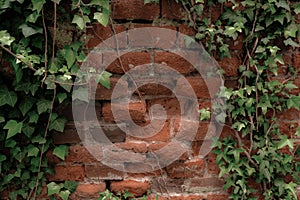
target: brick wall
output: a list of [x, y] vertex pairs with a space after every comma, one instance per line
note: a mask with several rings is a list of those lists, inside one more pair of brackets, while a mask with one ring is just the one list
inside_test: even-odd
[[[227, 193], [222, 189], [223, 181], [218, 178], [218, 169], [215, 162], [215, 154], [209, 153], [203, 157], [198, 155], [201, 145], [208, 141], [206, 137], [208, 131], [209, 121], [199, 122], [193, 124], [183, 123], [188, 132], [189, 126], [198, 126], [196, 136], [190, 144], [190, 149], [169, 165], [160, 169], [150, 170], [143, 160], [148, 155], [168, 145], [176, 135], [175, 131], [179, 129], [178, 121], [182, 120], [182, 113], [179, 102], [175, 95], [167, 88], [155, 83], [142, 86], [133, 94], [128, 107], [131, 118], [136, 124], [142, 127], [147, 125], [152, 117], [150, 107], [156, 104], [162, 105], [166, 109], [167, 118], [162, 127], [155, 135], [145, 138], [135, 137], [126, 133], [119, 123], [117, 124], [111, 110], [111, 98], [114, 88], [125, 72], [139, 65], [150, 63], [157, 63], [169, 66], [182, 74], [194, 90], [200, 108], [211, 106], [211, 96], [208, 92], [206, 83], [201, 75], [183, 58], [173, 53], [159, 49], [151, 49], [131, 52], [123, 55], [108, 66], [106, 70], [112, 73], [111, 82], [111, 89], [107, 89], [101, 85], [93, 86], [96, 92], [89, 96], [95, 101], [96, 116], [104, 133], [111, 142], [128, 153], [119, 155], [127, 155], [125, 164], [116, 168], [112, 168], [102, 163], [90, 153], [82, 141], [77, 132], [70, 107], [64, 110], [69, 121], [63, 134], [54, 134], [53, 139], [56, 144], [66, 144], [70, 146], [68, 156], [64, 162], [48, 153], [49, 163], [55, 167], [56, 174], [48, 177], [49, 181], [58, 181], [71, 180], [78, 181], [79, 185], [72, 199], [90, 199], [97, 198], [101, 192], [107, 189], [117, 192], [127, 190], [138, 197], [151, 192], [149, 199], [155, 199], [155, 195], [159, 193], [159, 199], [186, 200], [220, 200], [227, 199]], [[119, 44], [119, 48], [127, 48], [130, 37], [129, 31], [135, 28], [148, 27], [161, 27], [187, 34], [194, 35], [193, 30], [184, 23], [185, 16], [182, 12], [181, 6], [171, 1], [163, 0], [158, 4], [150, 4], [144, 5], [143, 0], [113, 0], [111, 6], [114, 23], [106, 27], [96, 24], [88, 28], [88, 37], [87, 48], [90, 52], [94, 48], [115, 33], [127, 32], [126, 37]], [[225, 86], [236, 87], [237, 69], [241, 62], [242, 37], [238, 37], [237, 41], [231, 42], [230, 48], [232, 57], [223, 59], [215, 58], [225, 73]], [[280, 126], [283, 132], [290, 133], [289, 127], [285, 124], [291, 120], [298, 124], [299, 112], [291, 109], [285, 112], [280, 118]], [[300, 68], [300, 55], [298, 51], [292, 51], [286, 50], [284, 59]], [[97, 66], [105, 64], [112, 56], [107, 52], [94, 54], [90, 57]], [[214, 20], [220, 15], [221, 7], [218, 5], [206, 11], [206, 15], [210, 14]], [[182, 91], [186, 90], [179, 80], [174, 80], [175, 87], [183, 87]], [[120, 119], [126, 118], [126, 113], [121, 111], [117, 113]], [[128, 108], [120, 101], [117, 106], [120, 110]], [[227, 134], [230, 130], [223, 128], [223, 134]], [[86, 112], [93, 112], [93, 108], [89, 107]], [[129, 82], [123, 81], [123, 85], [128, 86]], [[174, 40], [178, 40], [178, 36], [173, 34]], [[133, 160], [141, 159], [140, 162], [130, 162]], [[295, 82], [298, 86], [300, 82], [298, 78]], [[190, 108], [188, 104], [184, 109], [188, 110]], [[184, 41], [176, 41], [180, 45]], [[143, 169], [144, 172], [134, 173]]]

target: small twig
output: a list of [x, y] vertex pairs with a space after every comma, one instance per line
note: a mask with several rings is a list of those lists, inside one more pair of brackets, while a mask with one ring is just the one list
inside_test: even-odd
[[[52, 117], [54, 105], [54, 103], [56, 96], [56, 85], [53, 90], [53, 96], [50, 107], [50, 111], [47, 123], [44, 134], [44, 136], [43, 137], [45, 141], [46, 139], [48, 133], [48, 130], [50, 125], [50, 121]], [[38, 171], [36, 183], [33, 199], [36, 199], [36, 194], [38, 189], [39, 183], [39, 177], [40, 175], [42, 162], [44, 150], [45, 148], [45, 142], [42, 145], [42, 147], [40, 153], [40, 157]]]
[[[259, 169], [259, 166], [255, 163], [251, 157], [251, 155], [246, 151], [242, 152], [245, 154], [249, 162], [250, 162], [254, 165], [257, 170]], [[241, 149], [242, 147], [242, 142], [241, 137], [240, 137], [238, 132], [235, 130], [234, 130], [236, 138], [238, 139], [238, 144]]]
[[54, 2], [54, 19], [53, 30], [54, 28], [53, 34], [52, 49], [52, 63], [54, 62], [55, 52], [56, 37], [57, 25], [57, 11], [56, 0], [52, 1]]
[[48, 52], [48, 37], [47, 30], [45, 22], [44, 11], [44, 7], [42, 10], [42, 20], [44, 32], [45, 42], [44, 41], [45, 46], [44, 49], [44, 69], [45, 67], [44, 78], [42, 80], [42, 85], [46, 79], [48, 71], [47, 68], [48, 64], [48, 60], [47, 56]]
[[38, 71], [34, 68], [33, 67], [30, 63], [28, 63], [24, 62], [22, 58], [20, 57], [21, 56], [14, 53], [9, 49], [5, 47], [2, 45], [0, 45], [1, 48], [14, 57], [19, 60], [23, 63], [31, 70], [35, 72]]
[[190, 15], [190, 11], [184, 3], [185, 2], [181, 1], [182, 4], [184, 9], [185, 9], [186, 12], [190, 21], [193, 23], [193, 27], [196, 32], [197, 30], [196, 23], [192, 18], [191, 13]]

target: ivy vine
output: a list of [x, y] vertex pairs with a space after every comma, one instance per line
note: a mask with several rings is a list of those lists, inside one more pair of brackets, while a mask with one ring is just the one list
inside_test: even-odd
[[[74, 76], [78, 70], [80, 62], [85, 61], [84, 42], [76, 37], [76, 33], [84, 33], [86, 26], [95, 21], [107, 26], [110, 12], [108, 0], [93, 0], [88, 2], [76, 0], [66, 2], [58, 0], [49, 1], [43, 0], [26, 1], [22, 0], [1, 0], [0, 5], [0, 61], [1, 65], [0, 82], [0, 192], [5, 191], [9, 193], [10, 199], [36, 199], [40, 194], [43, 188], [47, 186], [48, 194], [54, 198], [58, 195], [63, 199], [67, 199], [74, 190], [75, 183], [69, 182], [62, 184], [50, 183], [46, 185], [46, 174], [53, 173], [52, 167], [48, 165], [47, 159], [44, 154], [48, 149], [53, 149], [53, 154], [63, 160], [68, 153], [68, 148], [64, 145], [53, 145], [50, 136], [52, 132], [63, 132], [65, 124], [67, 120], [60, 115], [58, 108], [70, 102], [70, 92], [74, 83]], [[58, 24], [62, 22], [73, 30], [74, 37], [64, 41], [59, 36]], [[102, 82], [109, 88], [109, 76], [102, 77], [99, 75]], [[85, 78], [88, 74], [83, 74], [81, 78]]]
[[[300, 74], [295, 67], [284, 62], [283, 55], [285, 49], [294, 50], [299, 47], [300, 29], [299, 19], [300, 3], [295, 1], [277, 0], [250, 0], [240, 1], [228, 0], [208, 1], [199, 0], [193, 1], [185, 0], [177, 1], [181, 3], [187, 12], [189, 25], [196, 31], [195, 38], [202, 42], [209, 52], [216, 57], [230, 57], [229, 41], [235, 41], [239, 36], [243, 38], [242, 59], [242, 64], [238, 69], [239, 75], [237, 88], [221, 88], [220, 97], [226, 98], [227, 120], [226, 126], [230, 126], [233, 131], [228, 137], [214, 141], [214, 152], [217, 156], [216, 161], [220, 169], [219, 177], [223, 177], [225, 181], [224, 188], [229, 190], [231, 199], [257, 199], [262, 196], [266, 199], [297, 199], [296, 188], [299, 184], [299, 177], [300, 163], [294, 159], [300, 154], [299, 148], [295, 146], [294, 139], [300, 135], [300, 127], [294, 127], [296, 131], [289, 136], [282, 134], [279, 129], [278, 115], [288, 109], [300, 109], [300, 94], [295, 94], [291, 92], [298, 87], [292, 81]], [[218, 5], [221, 6], [222, 13], [215, 21], [203, 15], [204, 11]], [[294, 124], [292, 122], [289, 127], [293, 128]], [[288, 149], [288, 153], [283, 151], [284, 148]]]

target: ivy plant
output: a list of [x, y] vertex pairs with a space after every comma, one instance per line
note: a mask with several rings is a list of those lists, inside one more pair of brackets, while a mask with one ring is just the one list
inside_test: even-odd
[[[300, 24], [296, 17], [300, 13], [299, 2], [280, 0], [264, 0], [256, 1], [252, 0], [238, 1], [231, 0], [203, 1], [176, 0], [186, 9], [189, 20], [189, 25], [195, 29], [195, 38], [202, 42], [208, 51], [213, 55], [221, 58], [230, 56], [229, 41], [234, 41], [240, 36], [244, 38], [242, 52], [242, 64], [239, 68], [238, 86], [234, 88], [223, 87], [218, 95], [226, 99], [227, 119], [226, 126], [230, 126], [233, 133], [227, 137], [214, 140], [214, 152], [217, 156], [216, 161], [220, 169], [219, 177], [223, 177], [225, 181], [224, 188], [229, 190], [231, 199], [257, 199], [262, 196], [266, 199], [297, 199], [296, 188], [299, 184], [299, 164], [295, 159], [299, 150], [294, 143], [294, 138], [298, 136], [300, 128], [289, 136], [280, 133], [278, 115], [289, 109], [299, 109], [300, 95], [291, 92], [298, 87], [292, 82], [299, 73], [295, 67], [284, 62], [283, 57], [284, 50], [299, 48]], [[205, 8], [209, 8], [221, 4], [222, 12], [219, 18], [214, 21], [209, 17], [203, 15]], [[203, 109], [200, 111], [202, 120], [206, 119], [208, 110]]]
[[[75, 0], [68, 2], [57, 0], [52, 1], [44, 0], [34, 0], [30, 1], [18, 0], [2, 0], [0, 4], [0, 111], [0, 193], [4, 191], [8, 192], [10, 199], [36, 199], [46, 185], [46, 174], [53, 173], [53, 169], [48, 164], [45, 152], [52, 148], [54, 154], [63, 161], [68, 153], [68, 147], [64, 145], [54, 145], [51, 139], [51, 132], [63, 132], [67, 121], [60, 113], [58, 108], [70, 103], [71, 97], [70, 93], [74, 84], [75, 75], [79, 68], [79, 64], [85, 60], [84, 41], [80, 40], [79, 36], [85, 33], [85, 28], [89, 23], [98, 22], [105, 26], [109, 23], [109, 0], [94, 0], [87, 2], [79, 0]], [[49, 195], [58, 194], [62, 199], [66, 199], [73, 190], [66, 188], [66, 183], [62, 185], [52, 182], [47, 185]], [[63, 24], [72, 31], [74, 38], [70, 37], [66, 41], [60, 38], [58, 24]], [[102, 82], [109, 88], [109, 76], [103, 72], [105, 76], [99, 75]], [[83, 74], [81, 78], [84, 79], [87, 74]]]

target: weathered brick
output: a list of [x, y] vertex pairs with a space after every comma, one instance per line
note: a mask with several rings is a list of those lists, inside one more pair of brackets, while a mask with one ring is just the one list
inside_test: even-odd
[[182, 2], [177, 3], [174, 1], [162, 0], [161, 3], [162, 8], [161, 9], [162, 14], [161, 12], [162, 17], [170, 19], [182, 19], [184, 15], [184, 9], [181, 3]]
[[170, 178], [190, 178], [200, 176], [200, 177], [204, 175], [205, 165], [205, 161], [203, 160], [197, 160], [193, 161], [189, 161], [184, 163], [179, 162], [175, 162], [170, 165], [166, 168], [167, 173]]
[[[87, 28], [87, 34], [89, 39], [87, 45], [88, 48], [94, 48], [101, 43], [114, 35], [113, 29], [112, 28], [110, 24], [105, 27], [103, 25], [99, 24], [96, 24], [91, 27]], [[122, 34], [122, 37], [119, 36], [118, 41], [118, 45], [121, 49], [122, 48], [126, 47], [127, 43], [127, 41], [125, 35]], [[126, 31], [126, 27], [122, 24], [114, 24], [114, 29], [116, 32], [116, 34]], [[109, 45], [106, 47], [116, 47], [114, 40], [108, 40], [111, 42], [105, 42], [107, 43], [103, 45]]]
[[100, 196], [99, 194], [100, 192], [104, 192], [106, 189], [106, 184], [103, 182], [99, 182], [101, 183], [79, 183], [77, 188], [76, 189], [75, 194], [77, 197], [86, 198], [99, 198]]
[[[199, 76], [191, 76], [189, 77], [181, 78], [177, 80], [177, 85], [176, 90], [180, 95], [188, 97], [193, 97], [192, 92], [194, 92], [197, 98], [213, 98], [218, 92], [221, 85], [220, 79], [211, 77], [211, 78], [205, 80]], [[189, 85], [185, 82], [188, 81]]]
[[111, 7], [112, 9], [112, 15], [113, 19], [119, 19], [134, 20], [132, 19], [152, 20], [160, 15], [160, 10], [159, 5], [153, 4], [155, 3], [144, 4], [144, 0], [130, 0], [124, 1], [118, 0], [116, 1], [112, 1]]
[[[120, 98], [125, 97], [128, 95], [128, 82], [118, 77], [111, 77], [110, 80], [110, 87], [109, 89], [100, 84], [94, 85], [96, 84], [91, 84], [90, 90], [89, 94], [91, 99], [100, 100], [108, 100]], [[114, 93], [114, 96], [112, 96], [114, 91], [115, 87], [117, 84], [121, 84], [121, 87], [125, 89], [123, 89]]]
[[[146, 105], [145, 101], [138, 101], [134, 102], [130, 102], [128, 108], [126, 103], [114, 103], [113, 107], [114, 106], [115, 106], [117, 110], [116, 116], [113, 116], [111, 105], [111, 103], [104, 103], [103, 105], [102, 112], [104, 120], [108, 122], [112, 122], [115, 121], [115, 118], [124, 121], [131, 121], [129, 120], [138, 121], [143, 121], [145, 120], [146, 110]], [[129, 108], [130, 115], [131, 115], [131, 119], [128, 119], [127, 112]]]
[[[160, 125], [161, 125], [161, 121], [159, 121], [155, 120], [157, 121], [152, 121], [151, 126], [149, 123], [148, 125], [139, 123], [137, 124], [145, 128], [144, 130], [139, 137], [133, 136], [130, 135], [130, 132], [127, 136], [127, 140], [132, 141], [132, 140], [147, 141], [157, 141], [166, 142], [170, 140], [170, 134], [171, 136], [170, 128], [170, 124], [168, 120], [165, 122], [164, 123], [161, 129], [159, 129]], [[154, 133], [150, 136], [149, 135], [150, 133]], [[133, 133], [136, 130], [132, 130]], [[143, 125], [147, 125], [145, 126]], [[145, 135], [142, 135], [143, 134]]]
[[238, 67], [242, 64], [242, 60], [237, 55], [233, 54], [232, 54], [230, 58], [225, 57], [218, 61], [219, 64], [221, 68], [225, 71], [225, 75], [228, 76], [232, 77], [233, 76], [237, 76], [238, 74]]
[[97, 162], [97, 159], [92, 155], [90, 153], [84, 146], [78, 145], [74, 145], [69, 147], [69, 153], [65, 160], [66, 162], [77, 163], [88, 163]]
[[106, 70], [112, 73], [120, 74], [124, 74], [125, 73], [131, 69], [137, 66], [145, 64], [149, 64], [151, 62], [150, 53], [148, 52], [129, 52], [125, 54], [111, 63], [110, 64], [111, 60], [110, 55], [109, 53], [105, 53], [104, 56], [104, 65], [106, 66]]
[[[110, 167], [100, 163], [99, 161], [98, 163], [94, 164], [89, 164], [85, 165], [85, 174], [87, 178], [92, 178], [102, 180], [119, 180], [123, 179], [124, 175], [124, 173], [123, 171], [119, 171]], [[123, 166], [119, 167], [122, 168], [122, 167]]]
[[147, 196], [147, 200], [206, 200], [205, 196], [201, 195], [198, 195], [194, 194], [196, 195], [191, 194], [187, 195], [186, 194], [182, 194], [178, 196], [173, 195], [175, 196], [165, 194], [164, 196], [160, 195], [153, 195]]
[[184, 179], [172, 179], [168, 177], [155, 177], [157, 178], [153, 178], [151, 182], [151, 189], [152, 193], [183, 193], [183, 191]]
[[78, 181], [83, 181], [84, 179], [84, 167], [81, 165], [56, 165], [55, 168], [55, 175], [49, 175], [48, 178], [49, 181], [63, 181], [67, 180]]
[[204, 192], [223, 191], [223, 189], [224, 181], [216, 177], [203, 177], [201, 178], [195, 178], [189, 179], [185, 181], [185, 186], [184, 190], [187, 192], [198, 193]]
[[[155, 52], [154, 57], [154, 62], [157, 63], [164, 65], [173, 69], [182, 74], [188, 74], [194, 72], [195, 72], [198, 70], [194, 67], [193, 67], [191, 63], [180, 56], [175, 54], [171, 52]], [[163, 67], [162, 69], [159, 65], [155, 67], [155, 72], [159, 74], [168, 73]]]
[[229, 195], [227, 194], [208, 194], [207, 196], [207, 200], [224, 200], [229, 199]]
[[78, 135], [77, 130], [74, 124], [75, 123], [67, 123], [65, 127], [65, 129], [63, 133], [56, 133], [56, 132], [52, 134], [52, 136], [54, 144], [75, 144], [81, 141], [81, 140]]
[[216, 163], [216, 159], [217, 155], [211, 152], [207, 155], [207, 172], [212, 175], [218, 175], [220, 171], [220, 170], [217, 164]]
[[132, 151], [136, 153], [146, 153], [147, 151], [147, 147], [146, 143], [142, 142], [128, 142], [124, 143], [117, 143], [116, 146], [122, 148], [122, 149]]
[[132, 180], [126, 180], [122, 181], [112, 181], [110, 185], [110, 189], [114, 192], [123, 192], [127, 191], [131, 193], [132, 194], [137, 197], [142, 196], [142, 195], [147, 193], [148, 189], [150, 188], [150, 184], [148, 181], [142, 182], [140, 182]]
[[293, 60], [293, 64], [294, 68], [299, 70], [300, 68], [300, 51], [295, 51]]

